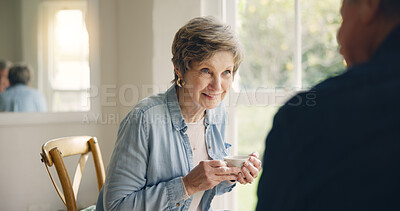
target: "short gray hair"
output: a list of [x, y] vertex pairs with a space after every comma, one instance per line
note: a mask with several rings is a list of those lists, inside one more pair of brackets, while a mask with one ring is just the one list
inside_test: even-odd
[[16, 65], [12, 67], [11, 67], [9, 71], [9, 76], [10, 84], [13, 85], [19, 84], [23, 84], [27, 85], [30, 80], [31, 74], [32, 69], [29, 66], [25, 65]]
[[[241, 45], [236, 35], [229, 26], [221, 23], [213, 17], [199, 17], [191, 19], [188, 23], [181, 27], [175, 35], [172, 46], [172, 61], [174, 65], [183, 76], [187, 70], [190, 70], [192, 61], [200, 62], [204, 61], [212, 57], [217, 51], [228, 51], [232, 53], [234, 58], [234, 63], [233, 74], [235, 74], [243, 58], [243, 54]], [[175, 72], [175, 76], [174, 83], [179, 78]]]

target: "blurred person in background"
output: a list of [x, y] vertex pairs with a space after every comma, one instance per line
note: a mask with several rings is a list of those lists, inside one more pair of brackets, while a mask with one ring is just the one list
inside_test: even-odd
[[31, 70], [29, 66], [23, 65], [16, 65], [11, 67], [9, 71], [9, 75], [10, 87], [0, 94], [0, 111], [11, 112], [45, 112], [47, 108], [46, 103], [45, 96], [40, 92], [34, 88], [28, 87], [31, 76]]

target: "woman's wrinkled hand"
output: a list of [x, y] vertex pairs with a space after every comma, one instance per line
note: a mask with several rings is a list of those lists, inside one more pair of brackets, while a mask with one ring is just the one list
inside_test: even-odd
[[262, 162], [258, 159], [259, 155], [259, 153], [257, 152], [253, 152], [250, 156], [249, 160], [245, 162], [244, 163], [243, 168], [242, 166], [241, 171], [238, 175], [238, 177], [237, 181], [242, 184], [252, 183], [258, 176], [259, 173], [261, 169]]
[[236, 167], [228, 167], [224, 161], [218, 160], [208, 160], [206, 161], [202, 161], [187, 175], [183, 179], [184, 184], [189, 195], [193, 194], [200, 191], [204, 191], [212, 188], [217, 185], [221, 182], [227, 180], [237, 180], [237, 176], [240, 171], [240, 169]]

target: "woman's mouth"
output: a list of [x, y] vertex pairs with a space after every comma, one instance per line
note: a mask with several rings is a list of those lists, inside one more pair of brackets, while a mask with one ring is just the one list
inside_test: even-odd
[[202, 93], [204, 96], [211, 100], [217, 99], [220, 95], [221, 94], [210, 94]]

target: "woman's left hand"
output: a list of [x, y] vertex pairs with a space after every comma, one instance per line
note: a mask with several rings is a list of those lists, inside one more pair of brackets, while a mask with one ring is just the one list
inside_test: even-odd
[[238, 173], [238, 177], [237, 181], [241, 183], [242, 184], [252, 183], [253, 182], [255, 178], [257, 178], [259, 173], [261, 169], [261, 164], [262, 162], [258, 159], [259, 155], [259, 153], [257, 152], [253, 152], [250, 156], [249, 160], [245, 162], [244, 163], [243, 167], [241, 169], [242, 172]]

